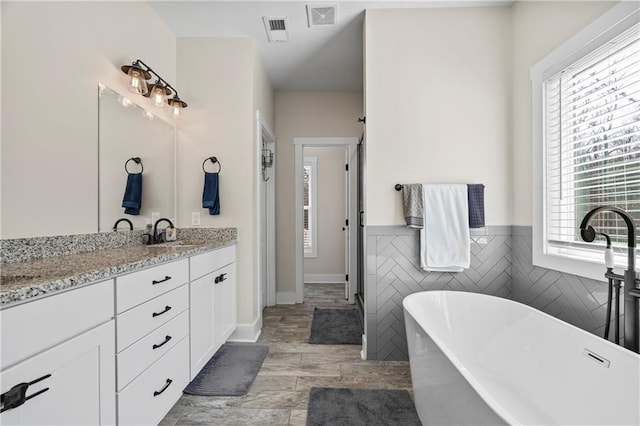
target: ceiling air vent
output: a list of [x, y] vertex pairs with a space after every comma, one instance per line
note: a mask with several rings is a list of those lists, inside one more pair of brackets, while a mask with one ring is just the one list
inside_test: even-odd
[[307, 4], [308, 21], [309, 27], [318, 27], [335, 26], [337, 23], [337, 12], [338, 4]]
[[289, 41], [288, 17], [263, 17], [263, 19], [269, 42], [285, 42]]

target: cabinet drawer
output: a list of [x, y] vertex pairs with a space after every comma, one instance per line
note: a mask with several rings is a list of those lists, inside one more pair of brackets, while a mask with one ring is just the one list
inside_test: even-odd
[[189, 299], [188, 294], [188, 285], [184, 285], [149, 301], [116, 317], [117, 343], [117, 352], [120, 352], [149, 333], [177, 316], [188, 308]]
[[121, 313], [148, 300], [158, 296], [187, 282], [189, 277], [188, 272], [189, 266], [188, 259], [181, 260], [164, 264], [116, 278], [116, 313]]
[[44, 298], [13, 307], [0, 310], [0, 318], [2, 339], [1, 352], [1, 369], [5, 368], [107, 321], [113, 318], [113, 280], [108, 280]]
[[189, 315], [188, 311], [184, 311], [176, 317], [152, 332], [117, 355], [117, 389], [121, 390], [148, 367], [168, 352], [189, 333]]
[[236, 252], [236, 248], [234, 244], [232, 246], [219, 249], [198, 255], [190, 258], [190, 278], [192, 281], [231, 263], [235, 262]]
[[117, 397], [118, 405], [118, 424], [123, 425], [145, 425], [158, 424], [179, 398], [189, 379], [189, 352], [188, 339], [186, 337], [141, 375], [119, 393]]

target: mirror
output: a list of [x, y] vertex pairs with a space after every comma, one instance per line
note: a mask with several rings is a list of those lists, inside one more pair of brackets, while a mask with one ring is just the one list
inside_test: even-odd
[[[128, 95], [122, 95], [100, 84], [99, 89], [99, 118], [98, 122], [99, 154], [98, 180], [99, 184], [98, 209], [99, 232], [110, 231], [118, 218], [128, 218], [136, 229], [145, 227], [147, 223], [160, 217], [175, 218], [175, 160], [174, 155], [175, 127], [170, 118], [159, 117], [131, 102]], [[142, 172], [142, 187], [139, 214], [127, 214], [122, 206], [127, 184], [128, 174], [125, 170], [125, 162], [127, 171], [134, 174]], [[127, 223], [120, 223], [120, 229], [127, 229]], [[139, 157], [141, 164], [128, 160]]]

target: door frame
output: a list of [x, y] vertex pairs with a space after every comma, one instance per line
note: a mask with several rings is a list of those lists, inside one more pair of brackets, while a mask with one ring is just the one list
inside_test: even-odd
[[349, 258], [348, 303], [355, 303], [354, 296], [357, 284], [357, 239], [357, 151], [358, 137], [295, 137], [294, 142], [295, 149], [294, 156], [294, 195], [295, 241], [294, 245], [295, 259], [296, 303], [302, 303], [304, 296], [304, 247], [303, 224], [303, 181], [304, 147], [339, 147], [347, 149], [349, 162], [349, 224], [348, 228], [349, 236], [349, 248], [348, 252]]
[[[260, 111], [256, 111], [257, 138], [256, 143], [256, 177], [257, 199], [256, 206], [257, 216], [256, 227], [257, 231], [256, 248], [257, 252], [256, 261], [256, 271], [258, 271], [257, 284], [257, 303], [258, 317], [262, 318], [262, 289], [266, 284], [266, 306], [274, 306], [276, 302], [276, 232], [275, 209], [275, 192], [276, 170], [275, 164], [276, 152], [276, 139], [275, 135], [261, 115]], [[270, 176], [265, 189], [263, 191], [262, 164], [262, 143], [263, 137], [274, 155], [274, 165], [270, 169]], [[263, 265], [262, 261], [263, 251], [261, 240], [263, 229], [261, 217], [262, 213], [262, 202], [264, 196], [266, 204], [267, 215], [266, 226], [266, 269], [267, 281], [263, 282], [264, 271], [262, 271]]]

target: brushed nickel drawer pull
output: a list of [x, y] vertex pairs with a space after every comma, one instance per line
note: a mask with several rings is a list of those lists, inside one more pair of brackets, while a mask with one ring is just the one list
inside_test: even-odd
[[159, 312], [154, 312], [152, 315], [152, 317], [156, 317], [161, 315], [167, 312], [173, 308], [167, 304], [165, 308], [163, 311]]
[[172, 381], [172, 379], [167, 379], [165, 385], [158, 391], [154, 391], [154, 397], [155, 397], [161, 394], [171, 385]]
[[154, 344], [153, 346], [153, 350], [157, 349], [161, 347], [167, 343], [172, 339], [172, 336], [168, 335], [167, 335], [162, 343], [158, 344]]
[[167, 281], [171, 279], [172, 279], [172, 277], [167, 275], [164, 279], [160, 280], [154, 280], [152, 281], [152, 285], [154, 285], [162, 283]]

